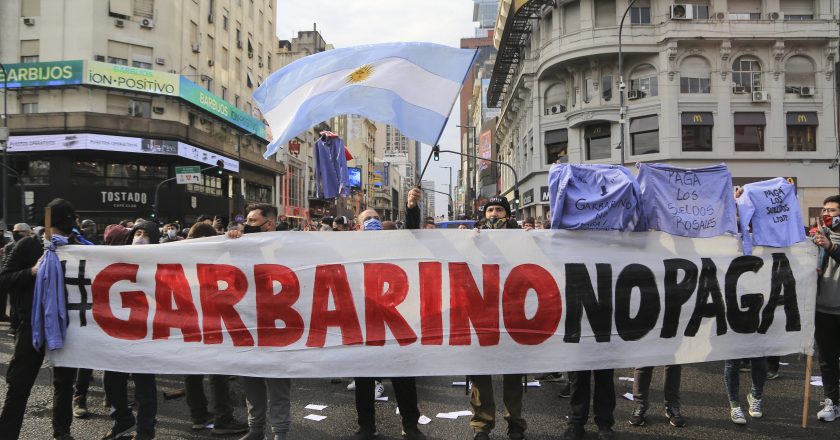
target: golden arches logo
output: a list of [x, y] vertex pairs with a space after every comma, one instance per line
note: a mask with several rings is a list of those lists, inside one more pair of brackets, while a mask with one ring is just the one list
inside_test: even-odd
[[807, 115], [803, 114], [799, 114], [797, 117], [797, 122], [802, 123], [806, 123], [807, 121]]
[[694, 114], [693, 117], [693, 122], [696, 123], [701, 123], [703, 122], [701, 114]]

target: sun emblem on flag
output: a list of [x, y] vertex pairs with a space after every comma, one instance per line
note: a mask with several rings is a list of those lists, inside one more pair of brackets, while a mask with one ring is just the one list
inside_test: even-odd
[[368, 79], [374, 71], [374, 66], [367, 64], [360, 67], [350, 74], [347, 78], [347, 84], [353, 84], [360, 83]]

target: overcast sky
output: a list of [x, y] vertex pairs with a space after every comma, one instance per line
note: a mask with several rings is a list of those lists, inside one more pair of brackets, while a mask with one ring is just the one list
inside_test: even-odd
[[[431, 42], [459, 48], [460, 38], [473, 36], [476, 25], [472, 20], [473, 0], [277, 0], [277, 32], [279, 38], [289, 40], [296, 36], [298, 31], [313, 29], [313, 23], [317, 23], [317, 28], [327, 43], [340, 47], [399, 41]], [[454, 186], [460, 162], [457, 156], [444, 154], [439, 162], [430, 164], [424, 178], [436, 181], [436, 191], [448, 192], [449, 170], [440, 166], [453, 166], [452, 178]], [[459, 150], [459, 132], [456, 126], [459, 122], [457, 101], [440, 142], [443, 149]], [[448, 202], [446, 196], [437, 193], [436, 210], [438, 215], [445, 214]], [[428, 154], [428, 146], [424, 146], [423, 161]]]

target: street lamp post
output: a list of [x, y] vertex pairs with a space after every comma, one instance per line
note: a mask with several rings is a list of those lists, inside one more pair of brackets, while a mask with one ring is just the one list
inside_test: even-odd
[[[467, 171], [467, 192], [464, 199], [469, 198], [471, 183], [473, 187], [473, 195], [469, 215], [472, 215], [475, 208], [475, 201], [478, 195], [477, 174], [477, 155], [477, 143], [476, 126], [464, 126], [458, 125], [455, 127], [471, 129], [472, 131], [473, 146], [472, 153], [469, 153], [469, 156], [474, 158], [472, 167], [471, 168], [468, 162]], [[472, 176], [470, 173], [470, 168], [472, 169]]]
[[[467, 157], [476, 160], [480, 159], [486, 161], [508, 167], [514, 175], [514, 204], [516, 207], [517, 219], [519, 216], [521, 209], [519, 209], [520, 196], [519, 191], [519, 182], [518, 175], [514, 167], [508, 163], [492, 159], [484, 158], [480, 158], [477, 156], [449, 150], [439, 150], [438, 148], [437, 153], [449, 153]], [[426, 165], [428, 165], [429, 160], [437, 147], [434, 147], [432, 152], [427, 160]], [[425, 166], [424, 171], [425, 173]]]
[[3, 84], [4, 88], [3, 93], [4, 97], [3, 100], [4, 104], [3, 113], [3, 137], [6, 139], [0, 139], [4, 143], [3, 148], [2, 167], [2, 220], [7, 221], [7, 204], [8, 158], [8, 147], [9, 141], [7, 104], [8, 90], [8, 73], [4, 64], [0, 63], [0, 70], [2, 70], [3, 76]]
[[625, 98], [625, 93], [626, 85], [624, 81], [622, 35], [624, 22], [630, 10], [636, 1], [637, 0], [631, 0], [624, 12], [619, 28], [619, 52], [618, 59], [619, 81], [619, 86], [620, 112], [619, 116], [620, 136], [620, 162], [621, 166], [625, 166], [625, 121], [626, 117]]
[[[449, 169], [448, 191], [450, 195], [450, 205], [451, 208], [454, 212], [454, 206], [451, 202], [452, 202], [452, 196], [451, 198], [452, 190], [452, 168], [454, 167], [448, 166], [443, 166], [440, 168], [445, 168]], [[452, 220], [452, 217], [451, 219], [452, 214], [448, 211], [447, 214], [450, 218], [448, 219]]]

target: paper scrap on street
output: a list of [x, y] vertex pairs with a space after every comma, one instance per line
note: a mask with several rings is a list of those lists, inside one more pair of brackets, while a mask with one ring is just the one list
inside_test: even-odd
[[383, 396], [379, 397], [376, 397], [375, 400], [378, 401], [389, 401], [388, 396]]
[[421, 415], [418, 420], [418, 423], [421, 425], [425, 425], [430, 423], [431, 421], [432, 420], [428, 417], [424, 415]]
[[781, 362], [779, 362], [779, 365], [782, 366], [786, 366], [790, 365], [789, 363]]
[[621, 381], [634, 382], [635, 380], [634, 378], [630, 377], [619, 377], [618, 380]]
[[317, 421], [321, 421], [327, 418], [326, 416], [313, 414], [310, 414], [308, 415], [303, 418], [310, 420]]
[[536, 381], [533, 381], [527, 382], [527, 386], [530, 387], [541, 387], [541, 386], [540, 382], [535, 380]]
[[453, 420], [458, 418], [458, 416], [453, 414], [454, 413], [439, 413], [435, 416], [438, 418], [449, 419], [453, 419]]
[[327, 409], [327, 405], [320, 405], [314, 404], [310, 404], [305, 407], [305, 409], [307, 409], [316, 411], [320, 411], [325, 409], [326, 407]]
[[628, 392], [629, 393], [626, 393], [622, 396], [626, 399], [632, 401], [634, 400], [633, 394]]
[[822, 376], [812, 376], [811, 379], [810, 384], [814, 386], [823, 386]]

